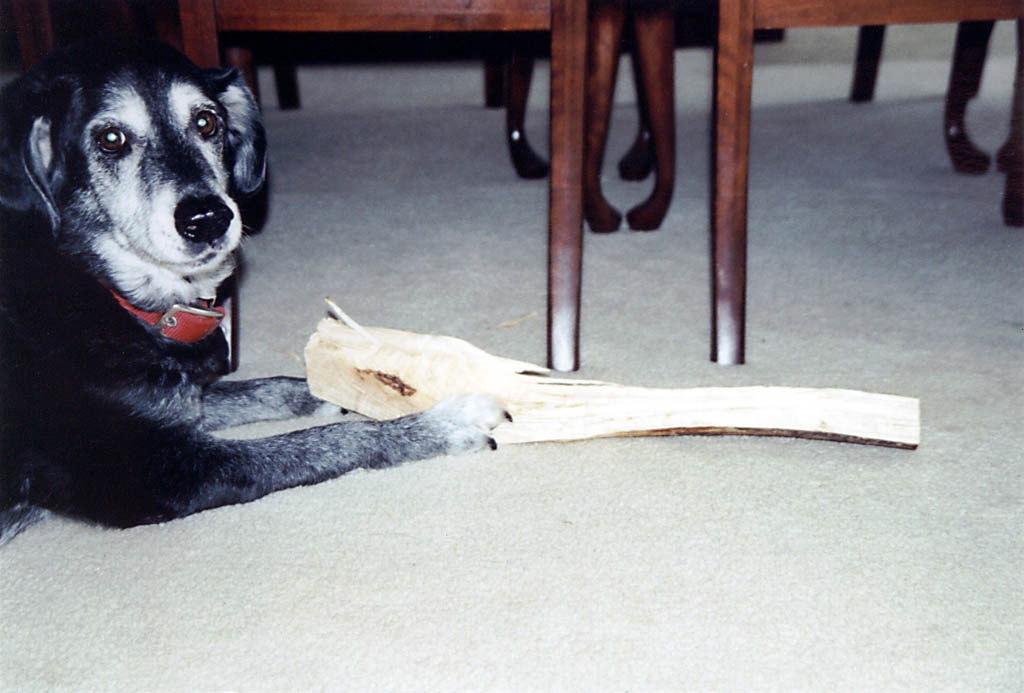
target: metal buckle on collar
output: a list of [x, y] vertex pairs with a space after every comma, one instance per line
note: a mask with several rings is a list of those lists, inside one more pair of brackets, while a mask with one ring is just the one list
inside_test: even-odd
[[176, 317], [177, 313], [181, 312], [205, 318], [220, 319], [223, 317], [221, 312], [180, 304], [173, 304], [161, 317], [156, 326], [163, 327], [168, 327], [172, 328], [176, 326], [178, 321]]

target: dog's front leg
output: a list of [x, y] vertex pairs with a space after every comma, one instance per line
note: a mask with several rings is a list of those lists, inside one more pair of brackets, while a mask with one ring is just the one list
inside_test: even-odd
[[143, 466], [144, 473], [152, 475], [142, 485], [147, 491], [148, 501], [130, 508], [127, 516], [97, 518], [121, 526], [161, 522], [219, 506], [251, 501], [278, 490], [317, 483], [359, 468], [385, 468], [405, 462], [443, 455], [467, 453], [495, 446], [490, 430], [510, 418], [499, 403], [489, 396], [469, 395], [446, 398], [427, 411], [387, 421], [362, 421], [331, 424], [260, 439], [242, 440], [214, 439], [200, 434], [187, 451], [178, 451], [172, 460]]
[[[358, 421], [329, 424], [259, 439], [220, 439], [184, 426], [154, 428], [144, 419], [129, 416], [118, 429], [88, 426], [91, 447], [67, 465], [56, 450], [50, 457], [40, 456], [24, 481], [24, 504], [113, 526], [124, 527], [168, 521], [211, 508], [252, 501], [279, 490], [318, 483], [358, 468], [382, 468], [436, 456], [470, 452], [495, 446], [490, 431], [509, 417], [499, 403], [487, 395], [450, 396], [425, 412], [386, 421]], [[132, 454], [125, 453], [126, 441], [132, 444]]]
[[203, 430], [212, 431], [259, 421], [281, 420], [301, 416], [320, 414], [328, 415], [338, 413], [340, 408], [311, 396], [305, 379], [283, 376], [240, 381], [219, 381], [208, 386], [203, 392], [201, 426]]

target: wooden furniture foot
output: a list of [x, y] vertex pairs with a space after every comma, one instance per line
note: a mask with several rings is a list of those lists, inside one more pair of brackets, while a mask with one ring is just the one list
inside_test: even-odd
[[638, 231], [650, 231], [658, 228], [666, 215], [674, 190], [675, 159], [674, 67], [673, 63], [675, 24], [674, 9], [635, 10], [634, 14], [636, 37], [635, 59], [639, 67], [654, 150], [655, 184], [650, 197], [627, 214], [627, 221], [631, 229]]
[[625, 0], [598, 0], [592, 4], [589, 26], [588, 64], [586, 89], [585, 141], [583, 172], [583, 198], [584, 216], [592, 231], [600, 233], [614, 232], [619, 228], [622, 216], [603, 196], [600, 179], [609, 125], [625, 15]]
[[619, 161], [618, 168], [621, 179], [629, 181], [641, 181], [652, 173], [654, 166], [653, 145], [651, 140], [652, 135], [645, 119], [641, 116], [636, 137], [630, 148]]
[[526, 54], [512, 46], [505, 64], [506, 73], [504, 81], [506, 92], [504, 100], [506, 111], [506, 135], [510, 156], [516, 172], [522, 179], [539, 179], [548, 176], [549, 167], [546, 161], [536, 153], [527, 140], [524, 126], [528, 94], [532, 78], [534, 62], [532, 56]]
[[990, 164], [990, 157], [971, 142], [966, 131], [965, 116], [968, 101], [976, 96], [980, 85], [989, 41], [994, 25], [993, 21], [963, 22], [958, 25], [944, 115], [945, 143], [954, 168], [957, 172], [965, 174], [980, 174], [987, 170]]
[[654, 168], [654, 155], [646, 95], [644, 91], [639, 61], [634, 51], [631, 62], [633, 73], [639, 122], [636, 137], [628, 152], [619, 160], [618, 167], [620, 176], [623, 180], [632, 181], [641, 181], [651, 174]]

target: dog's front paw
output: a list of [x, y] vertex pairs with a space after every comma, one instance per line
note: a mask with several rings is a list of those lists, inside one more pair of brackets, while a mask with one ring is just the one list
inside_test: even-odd
[[424, 420], [438, 432], [444, 442], [444, 454], [460, 454], [478, 451], [485, 448], [496, 449], [496, 444], [490, 433], [495, 427], [506, 421], [512, 421], [511, 417], [499, 401], [489, 395], [459, 395], [445, 398], [423, 414]]

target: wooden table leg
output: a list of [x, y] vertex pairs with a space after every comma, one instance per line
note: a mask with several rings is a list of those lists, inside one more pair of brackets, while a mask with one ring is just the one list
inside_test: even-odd
[[745, 293], [746, 283], [747, 189], [753, 59], [753, 0], [733, 0], [720, 3], [718, 44], [715, 53], [715, 77], [712, 192], [712, 360], [725, 364], [740, 364], [744, 362]]
[[638, 112], [638, 127], [636, 136], [630, 148], [618, 163], [618, 169], [621, 179], [631, 181], [641, 181], [651, 174], [654, 168], [653, 144], [651, 140], [650, 121], [646, 105], [647, 99], [643, 89], [643, 81], [638, 60], [634, 52], [631, 59]]
[[525, 179], [540, 179], [546, 177], [550, 167], [529, 143], [526, 133], [525, 122], [528, 95], [532, 79], [534, 60], [533, 56], [524, 51], [521, 41], [512, 40], [505, 63], [506, 71], [504, 78], [505, 93], [503, 100], [506, 110], [506, 139], [513, 166], [518, 176]]
[[1024, 226], [1024, 122], [1024, 93], [1024, 17], [1016, 21], [1017, 51], [1009, 137], [1001, 149], [997, 158], [999, 169], [1006, 174], [1005, 189], [1002, 207], [1005, 225], [1019, 227]]
[[590, 7], [588, 22], [588, 50], [586, 74], [586, 109], [584, 125], [585, 135], [583, 177], [584, 217], [592, 232], [609, 233], [618, 230], [623, 215], [608, 202], [603, 194], [601, 179], [617, 73], [621, 52], [622, 35], [626, 14], [626, 0], [596, 0]]
[[182, 34], [182, 49], [185, 55], [200, 67], [205, 68], [221, 67], [216, 17], [212, 0], [178, 0]]
[[34, 66], [42, 57], [53, 49], [55, 44], [49, 0], [12, 0], [12, 14], [19, 46], [23, 69], [27, 70]]
[[551, 162], [549, 214], [548, 360], [550, 367], [560, 371], [576, 370], [579, 366], [579, 320], [582, 261], [582, 181], [584, 94], [587, 30], [587, 0], [552, 0], [550, 109], [551, 115]]
[[646, 110], [653, 141], [655, 172], [655, 184], [648, 198], [627, 213], [628, 226], [634, 231], [651, 231], [659, 228], [667, 213], [673, 194], [676, 163], [674, 67], [675, 13], [671, 8], [635, 9], [634, 24], [637, 39], [634, 60], [639, 64], [644, 93], [647, 100]]
[[234, 67], [240, 72], [257, 103], [261, 103], [261, 96], [259, 89], [257, 70], [252, 50], [242, 46], [226, 46], [223, 51], [224, 57], [223, 62], [225, 67]]
[[886, 25], [864, 25], [859, 28], [853, 80], [849, 99], [854, 102], [869, 102], [873, 99], [886, 28]]

